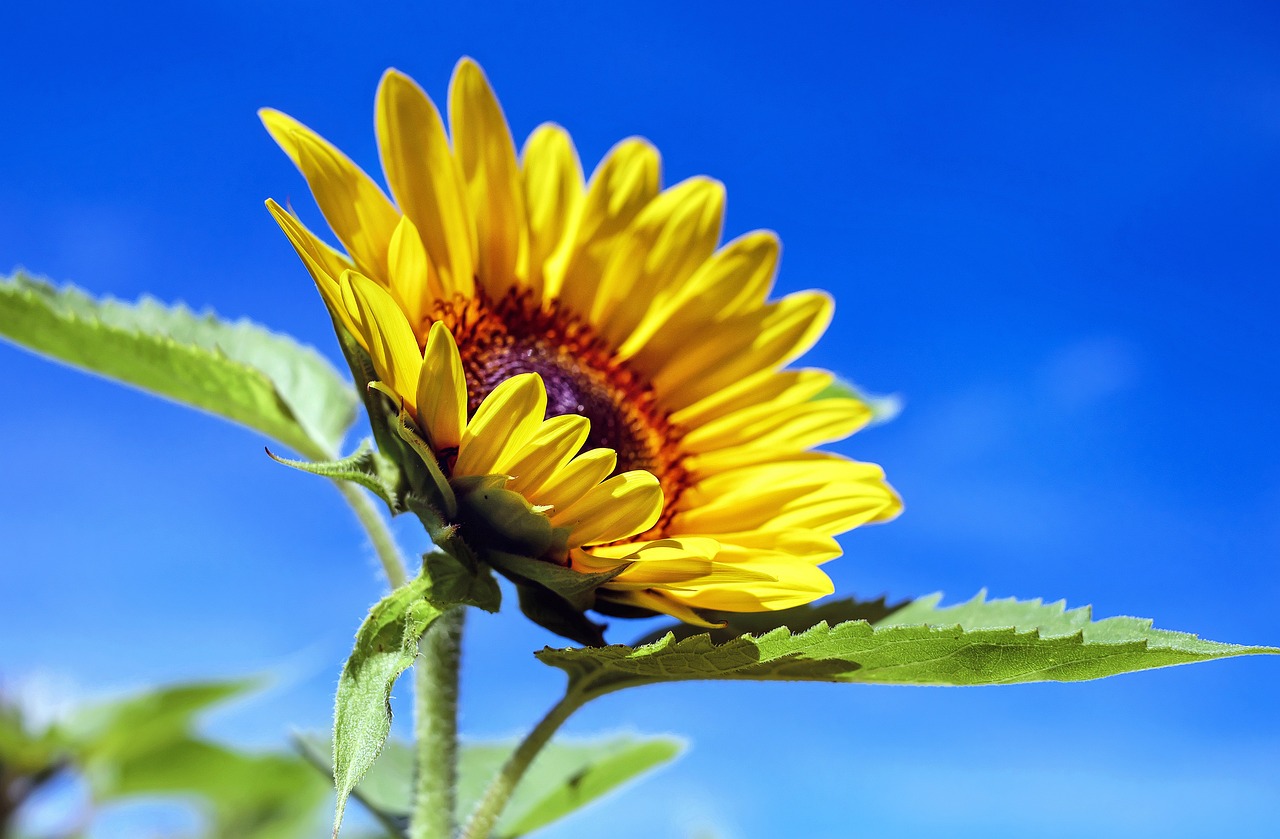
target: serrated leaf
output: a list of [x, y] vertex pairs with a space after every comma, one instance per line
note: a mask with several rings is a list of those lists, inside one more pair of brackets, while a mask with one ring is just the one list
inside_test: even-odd
[[355, 418], [356, 396], [352, 387], [314, 350], [246, 320], [226, 322], [209, 313], [197, 315], [182, 305], [168, 306], [148, 297], [132, 304], [109, 299], [94, 299], [73, 286], [57, 288], [44, 281], [20, 274], [0, 282], [0, 335], [35, 352], [248, 426], [312, 458], [331, 458]]
[[311, 474], [332, 479], [353, 482], [368, 489], [384, 502], [392, 513], [398, 513], [404, 509], [397, 493], [399, 470], [372, 447], [370, 440], [363, 440], [357, 450], [347, 457], [331, 461], [303, 461], [284, 458], [276, 455], [268, 449], [267, 454], [278, 463]]
[[979, 685], [1095, 679], [1126, 672], [1242, 655], [1280, 653], [1275, 647], [1240, 646], [1202, 640], [1190, 634], [1152, 629], [1150, 620], [1122, 617], [1092, 622], [1089, 607], [1066, 611], [1063, 603], [1044, 604], [1040, 601], [988, 600], [982, 593], [966, 604], [939, 608], [940, 594], [920, 599], [873, 626], [865, 621], [845, 622], [832, 627], [823, 622], [797, 635], [783, 627], [761, 636], [746, 635], [718, 645], [705, 633], [678, 641], [670, 635], [644, 647], [615, 646], [591, 649], [544, 649], [537, 657], [569, 674], [571, 688], [591, 697], [640, 684], [708, 679], [824, 681], [930, 685]]
[[[621, 735], [597, 740], [554, 741], [546, 746], [516, 789], [494, 835], [496, 839], [521, 836], [557, 821], [624, 783], [679, 756], [685, 745], [678, 737]], [[394, 835], [406, 836], [413, 795], [414, 755], [410, 744], [390, 740], [372, 768], [352, 793]], [[459, 772], [457, 792], [458, 818], [462, 821], [515, 748], [516, 742], [462, 742], [459, 753]], [[300, 746], [315, 764], [327, 772], [329, 745], [325, 737], [299, 737]]]
[[902, 412], [903, 400], [898, 394], [876, 395], [868, 393], [852, 383], [836, 376], [833, 382], [813, 397], [814, 400], [837, 398], [851, 398], [862, 402], [871, 409], [872, 415], [868, 425], [876, 425], [886, 423], [894, 419]]

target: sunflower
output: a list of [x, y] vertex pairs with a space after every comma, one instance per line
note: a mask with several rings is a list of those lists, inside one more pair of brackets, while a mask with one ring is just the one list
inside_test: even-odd
[[784, 368], [810, 347], [830, 323], [832, 300], [812, 290], [769, 301], [781, 246], [772, 232], [753, 231], [720, 247], [725, 188], [712, 178], [694, 177], [663, 190], [657, 149], [641, 138], [619, 142], [586, 180], [569, 134], [554, 123], [536, 128], [518, 157], [506, 119], [479, 65], [463, 58], [452, 77], [448, 102], [449, 133], [434, 103], [411, 79], [392, 69], [381, 79], [376, 102], [376, 132], [390, 196], [336, 148], [290, 116], [266, 108], [260, 115], [270, 134], [297, 165], [346, 253], [330, 248], [273, 200], [268, 206], [310, 272], [339, 328], [348, 331], [368, 353], [378, 378], [420, 431], [440, 472], [481, 525], [462, 526], [462, 536], [483, 548], [511, 517], [485, 504], [497, 494], [522, 500], [524, 521], [547, 538], [517, 538], [516, 553], [600, 579], [593, 607], [606, 613], [661, 612], [702, 626], [711, 625], [697, 610], [772, 611], [804, 604], [834, 591], [820, 565], [842, 553], [833, 537], [862, 524], [892, 519], [902, 507], [879, 467], [811, 449], [850, 435], [871, 419], [869, 407], [856, 398], [815, 398], [834, 382], [825, 370]]

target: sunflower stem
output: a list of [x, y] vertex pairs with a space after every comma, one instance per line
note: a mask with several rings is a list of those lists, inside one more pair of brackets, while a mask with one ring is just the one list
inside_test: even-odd
[[517, 785], [537, 755], [563, 723], [592, 696], [582, 691], [571, 691], [556, 704], [530, 732], [518, 746], [486, 789], [468, 819], [459, 839], [489, 839], [498, 820], [510, 799]]
[[415, 699], [415, 734], [417, 758], [416, 788], [410, 820], [409, 839], [452, 839], [456, 831], [455, 800], [457, 777], [457, 708], [462, 632], [466, 607], [458, 606], [444, 613], [431, 626], [420, 642], [418, 660], [414, 669]]
[[352, 509], [371, 542], [389, 583], [393, 589], [398, 588], [407, 582], [405, 563], [388, 526], [386, 521], [362, 489], [345, 481], [333, 481], [335, 485]]

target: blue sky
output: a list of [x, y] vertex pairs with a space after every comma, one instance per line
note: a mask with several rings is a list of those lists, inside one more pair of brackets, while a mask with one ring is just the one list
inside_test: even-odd
[[[588, 168], [620, 137], [641, 133], [663, 150], [666, 183], [704, 172], [728, 185], [727, 238], [760, 226], [777, 230], [785, 244], [779, 291], [827, 287], [838, 299], [834, 327], [807, 360], [906, 401], [903, 416], [837, 448], [883, 465], [908, 504], [898, 523], [849, 535], [846, 556], [828, 568], [844, 594], [1045, 596], [1230, 642], [1280, 643], [1280, 446], [1276, 439], [1280, 234], [1280, 21], [1269, 3], [883, 4], [457, 4], [219, 3], [164, 11], [56, 2], [5, 7], [0, 140], [0, 272], [18, 266], [124, 299], [149, 292], [286, 330], [338, 357], [320, 301], [261, 202], [288, 198], [315, 220], [303, 182], [253, 116], [265, 104], [296, 115], [376, 171], [371, 101], [385, 66], [410, 72], [440, 101], [457, 57], [473, 54], [487, 70], [519, 138], [546, 119], [568, 127]], [[1280, 813], [1280, 726], [1274, 713], [1277, 661], [1245, 659], [1082, 684], [963, 690], [809, 685], [676, 685], [618, 694], [587, 708], [568, 729], [670, 731], [690, 737], [694, 749], [672, 768], [544, 835], [688, 836], [707, 826], [726, 839], [780, 836], [1271, 836]], [[0, 379], [9, 390], [0, 418], [5, 543], [0, 604], [0, 675], [41, 675], [86, 694], [196, 675], [276, 672], [274, 691], [215, 720], [215, 733], [249, 743], [281, 744], [289, 727], [326, 728], [334, 679], [360, 614], [380, 594], [373, 561], [332, 489], [268, 462], [252, 434], [0, 346]], [[553, 639], [513, 613], [472, 622], [463, 727], [475, 735], [514, 734], [550, 705], [561, 679], [528, 655]], [[129, 835], [123, 818], [99, 835]]]

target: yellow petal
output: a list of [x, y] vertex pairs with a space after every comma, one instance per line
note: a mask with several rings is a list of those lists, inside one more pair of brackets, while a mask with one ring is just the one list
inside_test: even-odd
[[529, 227], [529, 284], [537, 296], [542, 294], [545, 263], [561, 245], [583, 199], [584, 180], [580, 162], [569, 134], [560, 126], [548, 123], [540, 126], [529, 136], [522, 152], [523, 180]]
[[446, 294], [472, 295], [476, 256], [475, 232], [461, 171], [451, 151], [440, 114], [432, 101], [410, 78], [395, 70], [388, 70], [383, 77], [377, 94], [376, 127], [382, 161], [392, 193], [406, 216], [413, 220]]
[[541, 424], [546, 410], [546, 393], [542, 382], [538, 374], [526, 373], [505, 380], [486, 397], [466, 427], [461, 437], [458, 459], [453, 474], [461, 476], [499, 474], [501, 464], [521, 449]]
[[612, 345], [626, 347], [626, 340], [650, 311], [660, 311], [670, 299], [679, 294], [688, 279], [713, 253], [720, 237], [725, 197], [723, 184], [710, 178], [694, 177], [667, 189], [645, 207], [630, 226], [606, 266], [594, 301], [590, 319]]
[[697, 335], [686, 336], [690, 342], [683, 353], [677, 355], [653, 376], [654, 391], [669, 410], [679, 410], [760, 370], [776, 368], [803, 353], [824, 331], [831, 318], [832, 304], [829, 296], [820, 292], [799, 292], [763, 308], [737, 315]]
[[599, 589], [597, 597], [624, 605], [646, 609], [666, 614], [688, 624], [711, 629], [723, 628], [726, 623], [708, 621], [688, 607], [668, 597], [664, 593], [655, 591], [612, 591], [606, 586]]
[[783, 494], [803, 494], [827, 485], [877, 483], [884, 480], [883, 468], [876, 464], [850, 460], [835, 454], [820, 452], [792, 452], [760, 463], [740, 468], [713, 473], [692, 482], [682, 496], [682, 502], [691, 508], [715, 505], [731, 506], [748, 497], [759, 495], [762, 491]]
[[601, 562], [614, 564], [604, 567], [615, 567], [618, 561], [658, 561], [692, 559], [710, 560], [715, 558], [720, 549], [720, 544], [716, 539], [708, 537], [684, 537], [679, 539], [667, 538], [594, 546], [574, 555], [581, 561], [588, 564]]
[[564, 509], [581, 498], [613, 472], [617, 461], [616, 452], [610, 449], [599, 448], [582, 453], [553, 475], [530, 499], [532, 503], [551, 507], [556, 510]]
[[468, 400], [464, 372], [459, 354], [450, 330], [442, 323], [436, 321], [430, 329], [419, 378], [416, 401], [419, 422], [437, 451], [460, 446], [465, 425]]
[[547, 419], [509, 466], [512, 479], [507, 485], [508, 489], [535, 498], [539, 489], [580, 450], [589, 433], [590, 421], [581, 415], [569, 414]]
[[477, 276], [492, 299], [499, 299], [524, 276], [528, 257], [528, 231], [520, 173], [508, 124], [482, 70], [471, 59], [465, 58], [458, 63], [450, 86], [449, 111], [454, 153], [460, 165], [477, 234], [478, 255]]
[[415, 226], [408, 216], [402, 216], [390, 240], [388, 256], [391, 293], [401, 305], [414, 328], [420, 329], [432, 307], [431, 302], [442, 297], [441, 286]]
[[776, 560], [770, 559], [751, 564], [752, 568], [770, 576], [772, 580], [743, 583], [730, 582], [703, 582], [695, 586], [665, 588], [664, 593], [672, 600], [688, 607], [737, 612], [752, 612], [780, 610], [802, 605], [834, 592], [834, 585], [824, 572], [812, 564], [796, 560]]
[[833, 538], [813, 531], [800, 529], [767, 530], [755, 530], [713, 534], [708, 537], [722, 544], [724, 561], [749, 561], [748, 554], [783, 554], [802, 559], [813, 564], [820, 564], [840, 556], [843, 550]]
[[259, 114], [269, 133], [302, 171], [325, 218], [363, 272], [383, 284], [388, 281], [387, 247], [400, 215], [372, 179], [336, 148], [302, 124], [277, 111], [263, 108]]
[[367, 349], [380, 380], [392, 388], [403, 401], [410, 402], [415, 398], [422, 359], [414, 333], [400, 308], [387, 291], [367, 277], [352, 271], [346, 271], [340, 279], [344, 300], [347, 304], [348, 312], [365, 339]]
[[624, 539], [648, 529], [657, 521], [663, 506], [663, 493], [657, 478], [647, 471], [635, 470], [616, 475], [594, 487], [574, 503], [553, 513], [551, 519], [552, 526], [571, 528], [568, 546], [573, 548], [586, 544], [603, 543]]
[[766, 403], [734, 413], [692, 430], [683, 438], [682, 445], [687, 451], [698, 454], [734, 448], [767, 449], [777, 452], [803, 450], [845, 438], [865, 426], [873, 416], [870, 407], [859, 400], [846, 398], [829, 398], [782, 407], [772, 403]]
[[618, 239], [645, 205], [658, 193], [660, 177], [660, 158], [656, 149], [642, 138], [628, 138], [614, 146], [592, 175], [586, 194], [564, 247], [548, 265], [544, 282], [544, 298], [560, 297], [570, 309], [584, 318], [589, 315], [604, 266], [613, 252]]
[[782, 371], [765, 370], [744, 378], [671, 415], [671, 421], [686, 428], [695, 428], [733, 413], [770, 402], [780, 408], [806, 402], [828, 387], [835, 379], [828, 371], [809, 369]]
[[293, 216], [273, 200], [268, 199], [266, 205], [274, 218], [282, 229], [312, 277], [327, 307], [344, 325], [351, 332], [355, 334], [354, 326], [342, 302], [338, 278], [351, 267], [349, 263], [322, 243]]
[[635, 357], [634, 362], [643, 369], [655, 369], [683, 348], [685, 336], [698, 329], [740, 313], [762, 307], [772, 285], [781, 248], [776, 235], [770, 231], [753, 231], [727, 244], [703, 264], [664, 305], [652, 309], [619, 350], [621, 357]]
[[877, 465], [859, 463], [830, 455], [808, 453], [786, 461], [765, 464], [710, 476], [690, 486], [680, 498], [681, 508], [667, 529], [670, 534], [710, 534], [753, 529], [775, 530], [808, 529], [823, 535], [834, 535], [872, 521], [888, 520], [901, 510], [901, 501], [883, 479], [883, 473]]

